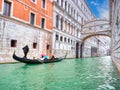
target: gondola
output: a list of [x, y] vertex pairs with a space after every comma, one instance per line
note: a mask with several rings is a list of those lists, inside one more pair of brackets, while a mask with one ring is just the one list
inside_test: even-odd
[[58, 62], [66, 58], [67, 52], [65, 56], [58, 58], [50, 59], [44, 60], [36, 59], [32, 60], [34, 59], [23, 58], [25, 57], [20, 57], [16, 56], [15, 51], [13, 54], [13, 59], [15, 59], [17, 61], [22, 62], [28, 64], [40, 64], [49, 63]]

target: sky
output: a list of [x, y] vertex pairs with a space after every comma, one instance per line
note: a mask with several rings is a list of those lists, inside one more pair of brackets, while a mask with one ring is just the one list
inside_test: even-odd
[[109, 0], [86, 0], [89, 6], [94, 14], [97, 18], [102, 18], [109, 19]]

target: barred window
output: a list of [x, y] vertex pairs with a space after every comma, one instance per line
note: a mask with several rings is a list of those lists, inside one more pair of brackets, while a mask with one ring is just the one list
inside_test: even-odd
[[16, 47], [17, 45], [17, 40], [11, 40], [11, 47]]
[[33, 49], [36, 49], [37, 47], [37, 43], [34, 42], [33, 45]]

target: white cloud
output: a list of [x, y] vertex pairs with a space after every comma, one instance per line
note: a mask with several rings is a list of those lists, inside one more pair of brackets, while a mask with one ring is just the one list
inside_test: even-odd
[[102, 5], [97, 6], [97, 9], [99, 14], [99, 18], [102, 18], [109, 19], [109, 9], [108, 2], [106, 2], [106, 0], [101, 4]]
[[97, 2], [91, 1], [91, 4], [95, 6], [98, 6], [99, 4]]
[[109, 10], [105, 8], [100, 8], [99, 11], [99, 17], [102, 18], [109, 19]]

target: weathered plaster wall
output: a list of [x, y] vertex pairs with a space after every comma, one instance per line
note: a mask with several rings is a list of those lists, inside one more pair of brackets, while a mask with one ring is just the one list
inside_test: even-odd
[[[26, 45], [28, 45], [30, 49], [29, 54], [28, 52], [28, 57], [31, 58], [36, 57], [36, 58], [40, 56], [41, 53], [45, 53], [49, 55], [51, 55], [52, 49], [52, 33], [49, 32], [45, 30], [41, 30], [40, 28], [33, 27], [35, 26], [25, 24], [21, 22], [16, 21], [12, 19], [8, 19], [1, 17], [0, 18], [0, 62], [14, 62], [13, 58], [12, 60], [12, 55], [15, 49], [17, 55], [19, 56], [23, 56], [23, 52], [22, 48]], [[11, 40], [17, 40], [17, 46], [15, 47], [11, 47]], [[33, 42], [37, 43], [37, 48], [35, 49], [33, 49]], [[46, 48], [47, 44], [51, 45], [50, 46], [48, 50]]]

